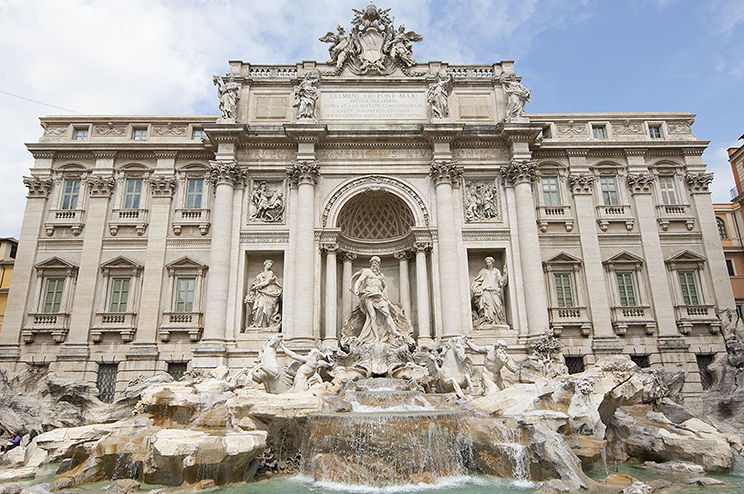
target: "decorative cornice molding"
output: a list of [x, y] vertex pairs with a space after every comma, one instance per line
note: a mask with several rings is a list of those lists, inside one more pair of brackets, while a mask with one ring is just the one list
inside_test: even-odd
[[160, 159], [174, 159], [178, 156], [178, 151], [153, 151], [155, 158]]
[[240, 243], [289, 243], [289, 232], [285, 231], [274, 231], [270, 232], [264, 231], [242, 231], [240, 237]]
[[215, 187], [221, 185], [228, 185], [233, 186], [242, 185], [244, 179], [247, 174], [245, 170], [241, 169], [236, 162], [209, 161], [209, 165], [211, 170], [210, 175], [210, 180]]
[[37, 177], [23, 177], [24, 184], [29, 190], [28, 197], [40, 197], [44, 198], [48, 197], [53, 181], [51, 178], [46, 178], [42, 179]]
[[154, 177], [149, 180], [151, 192], [154, 197], [172, 197], [174, 190], [176, 186], [176, 179], [172, 177]]
[[714, 173], [700, 172], [696, 174], [690, 173], [686, 174], [686, 181], [691, 194], [710, 193], [709, 188], [710, 183], [714, 180]]
[[113, 177], [93, 176], [88, 179], [90, 197], [98, 197], [109, 198], [113, 191], [115, 185], [115, 181]]
[[648, 150], [644, 148], [626, 148], [628, 149], [624, 149], [624, 154], [627, 156], [644, 156], [647, 154]]
[[705, 149], [704, 147], [700, 148], [683, 148], [680, 153], [684, 156], [700, 156], [704, 153]]
[[586, 174], [577, 174], [575, 175], [570, 175], [568, 178], [568, 183], [571, 188], [571, 192], [575, 195], [586, 194], [593, 194], [593, 188], [596, 178], [594, 175]]
[[585, 148], [570, 148], [565, 150], [565, 154], [569, 156], [570, 157], [584, 157], [588, 156], [589, 152], [589, 149]]
[[286, 168], [287, 174], [292, 185], [297, 186], [303, 184], [316, 185], [319, 174], [319, 165], [317, 161], [313, 160], [298, 160]]
[[627, 178], [627, 182], [631, 190], [631, 194], [648, 194], [652, 192], [651, 188], [653, 183], [656, 178], [655, 174], [645, 173], [639, 174], [628, 174]]
[[458, 168], [456, 160], [450, 161], [435, 161], [431, 164], [430, 171], [430, 175], [436, 185], [448, 183], [451, 185], [455, 185], [459, 180], [463, 170], [459, 166]]
[[526, 160], [512, 160], [510, 164], [503, 169], [503, 176], [505, 177], [507, 184], [513, 186], [522, 183], [530, 183], [537, 178], [536, 169], [536, 164], [534, 160]]
[[116, 157], [116, 151], [112, 150], [108, 150], [104, 151], [92, 151], [93, 156], [97, 159], [112, 159]]
[[34, 159], [53, 159], [55, 156], [55, 151], [47, 150], [30, 150], [31, 153]]

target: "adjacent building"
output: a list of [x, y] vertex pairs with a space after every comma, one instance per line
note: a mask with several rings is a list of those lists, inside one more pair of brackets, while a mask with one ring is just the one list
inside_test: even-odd
[[352, 29], [326, 34], [331, 61], [267, 66], [232, 60], [228, 75], [216, 78], [222, 116], [51, 116], [40, 119], [44, 130], [39, 142], [26, 145], [36, 161], [25, 181], [29, 191], [9, 304], [0, 338], [0, 365], [18, 370], [30, 365], [48, 365], [58, 373], [98, 383], [106, 399], [137, 375], [163, 370], [177, 374], [188, 368], [251, 367], [262, 344], [278, 331], [290, 347], [338, 346], [345, 319], [359, 301], [350, 289], [353, 275], [378, 255], [390, 299], [400, 305], [413, 325], [416, 342], [430, 346], [463, 333], [482, 346], [503, 339], [516, 359], [526, 355], [530, 341], [551, 329], [564, 344], [563, 354], [570, 371], [578, 371], [607, 354], [629, 354], [639, 365], [686, 371], [685, 393], [693, 400], [703, 389], [698, 369], [724, 349], [719, 312], [735, 305], [708, 186], [712, 179], [701, 158], [708, 143], [694, 136], [690, 113], [619, 113], [525, 114], [524, 106], [531, 96], [508, 61], [486, 65], [451, 65], [439, 62], [416, 63], [411, 56], [417, 33], [396, 30], [387, 14], [370, 6], [352, 22]]
[[2, 332], [2, 328], [5, 310], [7, 303], [9, 289], [13, 271], [14, 261], [17, 254], [18, 241], [13, 238], [0, 238], [0, 332]]

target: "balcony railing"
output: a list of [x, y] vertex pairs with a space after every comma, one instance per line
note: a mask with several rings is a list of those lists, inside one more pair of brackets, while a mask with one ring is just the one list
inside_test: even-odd
[[134, 227], [138, 235], [143, 235], [148, 225], [148, 215], [149, 211], [146, 209], [114, 209], [109, 223], [109, 228], [111, 235], [117, 235], [119, 228], [126, 226], [129, 227]]
[[136, 313], [132, 312], [98, 312], [95, 317], [95, 321], [90, 333], [93, 342], [97, 343], [103, 340], [103, 334], [108, 333], [116, 333], [120, 335], [123, 342], [127, 343], [133, 340], [136, 329]]
[[558, 337], [562, 334], [564, 327], [579, 327], [582, 335], [587, 336], [591, 333], [591, 324], [589, 320], [586, 307], [549, 307], [550, 326]]
[[70, 315], [67, 313], [59, 312], [57, 313], [31, 313], [27, 314], [25, 327], [21, 330], [22, 340], [26, 343], [32, 343], [37, 334], [46, 333], [50, 334], [55, 343], [61, 343], [65, 341], [69, 328]]
[[210, 225], [210, 209], [177, 209], [175, 212], [175, 217], [172, 223], [173, 233], [179, 236], [184, 226], [195, 226], [199, 228], [201, 234], [205, 235], [208, 233]]
[[567, 232], [573, 231], [574, 219], [571, 215], [571, 210], [569, 205], [562, 205], [560, 206], [537, 206], [537, 219], [541, 232], [546, 232], [549, 224], [552, 223], [564, 223]]
[[44, 224], [46, 233], [48, 236], [52, 236], [56, 228], [63, 227], [67, 227], [71, 228], [74, 235], [79, 235], [82, 230], [84, 223], [85, 210], [81, 209], [51, 209], [48, 214], [47, 219]]
[[168, 311], [163, 313], [159, 329], [159, 333], [161, 341], [165, 342], [169, 341], [172, 333], [177, 332], [187, 333], [190, 340], [194, 342], [199, 341], [203, 330], [203, 312], [176, 312]]
[[653, 334], [657, 326], [652, 314], [649, 306], [613, 306], [611, 309], [612, 324], [616, 334], [622, 336], [626, 334], [629, 326], [644, 326], [646, 334]]
[[735, 199], [744, 192], [744, 181], [740, 181], [742, 182], [737, 183], [735, 187], [730, 190], [730, 196], [732, 201]]
[[626, 227], [626, 230], [631, 231], [633, 228], [635, 220], [631, 214], [631, 209], [629, 205], [602, 205], [596, 207], [597, 221], [602, 231], [607, 231], [609, 224], [614, 222], [619, 223], [624, 223]]
[[679, 205], [657, 205], [657, 219], [663, 231], [666, 231], [671, 222], [684, 222], [688, 230], [692, 230], [694, 226], [695, 220], [694, 216], [692, 215], [690, 206], [685, 204], [681, 204]]
[[676, 305], [675, 308], [678, 329], [681, 334], [690, 334], [693, 324], [708, 324], [710, 333], [718, 333], [720, 330], [721, 322], [715, 313], [713, 304], [699, 304], [695, 305]]

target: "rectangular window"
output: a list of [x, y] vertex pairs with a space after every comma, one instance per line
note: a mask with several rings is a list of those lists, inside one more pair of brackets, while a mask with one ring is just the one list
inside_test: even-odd
[[112, 403], [114, 400], [117, 378], [118, 364], [98, 364], [97, 388], [99, 393], [99, 399], [105, 403]]
[[81, 181], [79, 180], [64, 180], [64, 187], [62, 199], [61, 209], [69, 210], [70, 209], [76, 209], [77, 205]]
[[575, 374], [579, 373], [584, 372], [584, 361], [583, 357], [572, 357], [564, 356], [565, 363], [568, 370], [569, 374]]
[[147, 128], [134, 128], [133, 130], [132, 139], [135, 140], [146, 140], [147, 138]]
[[204, 130], [198, 128], [194, 128], [192, 131], [192, 140], [200, 140], [204, 138], [206, 138], [206, 134]]
[[167, 372], [175, 381], [179, 381], [187, 371], [187, 362], [168, 362], [167, 367]]
[[685, 305], [699, 305], [700, 301], [698, 296], [698, 292], [696, 284], [696, 277], [694, 271], [680, 271], [679, 274], [680, 285], [682, 291], [683, 301]]
[[88, 137], [88, 128], [74, 128], [73, 133], [73, 140], [86, 140]]
[[652, 125], [654, 126], [649, 126], [649, 134], [652, 139], [659, 139], [662, 137], [661, 132], [661, 127], [658, 125]]
[[601, 176], [600, 179], [600, 183], [604, 205], [607, 206], [616, 206], [620, 204], [617, 186], [616, 178], [613, 176]]
[[592, 133], [594, 138], [601, 139], [605, 139], [607, 138], [606, 127], [603, 125], [592, 125]]
[[661, 191], [662, 201], [663, 205], [676, 205], [677, 203], [674, 184], [674, 177], [670, 176], [659, 176], [659, 182]]
[[64, 285], [65, 278], [48, 278], [46, 282], [42, 308], [42, 313], [58, 313], [60, 309], [61, 301]]
[[542, 132], [542, 138], [547, 139], [551, 138], [552, 136], [551, 128], [548, 124], [548, 126], [543, 127]]
[[725, 260], [729, 276], [735, 276], [734, 261], [731, 259], [727, 259]]
[[545, 206], [561, 206], [558, 185], [558, 177], [542, 177], [541, 182], [542, 182], [543, 200]]
[[127, 179], [125, 186], [125, 192], [124, 209], [139, 209], [140, 204], [140, 200], [142, 188], [142, 179]]
[[554, 273], [554, 278], [556, 293], [557, 307], [574, 307], [574, 303], [573, 299], [571, 277], [570, 273]]
[[189, 179], [187, 182], [186, 209], [200, 209], [202, 203], [203, 181], [202, 179]]
[[192, 277], [183, 277], [181, 278], [177, 278], [175, 312], [193, 312], [193, 306], [195, 287], [196, 278]]
[[650, 367], [649, 356], [650, 355], [634, 355], [630, 356], [630, 358], [638, 367], [642, 368], [646, 368]]
[[114, 278], [112, 281], [111, 295], [109, 308], [109, 312], [126, 312], [130, 281], [130, 278]]
[[633, 276], [633, 272], [618, 272], [616, 275], [618, 288], [618, 292], [621, 306], [625, 307], [636, 306], [638, 305], [635, 291]]
[[707, 390], [711, 388], [715, 381], [714, 375], [711, 372], [709, 368], [710, 365], [713, 361], [715, 355], [709, 354], [697, 354], [696, 357], [701, 383], [703, 390]]

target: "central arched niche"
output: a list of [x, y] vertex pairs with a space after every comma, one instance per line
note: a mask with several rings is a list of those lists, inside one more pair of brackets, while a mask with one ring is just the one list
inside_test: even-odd
[[409, 207], [400, 197], [384, 190], [370, 190], [354, 196], [342, 208], [338, 216], [337, 225], [343, 236], [350, 240], [359, 242], [372, 241], [388, 241], [402, 238], [408, 235], [415, 224], [415, 219]]

